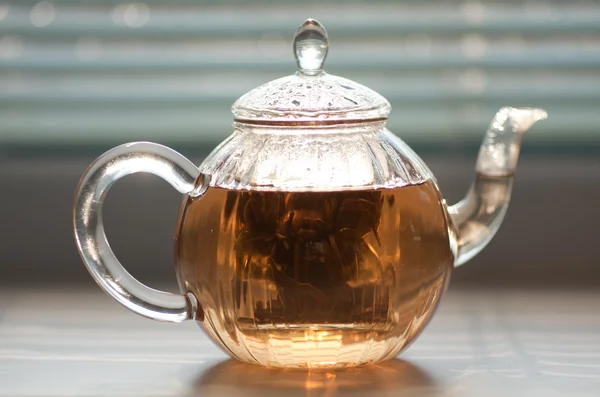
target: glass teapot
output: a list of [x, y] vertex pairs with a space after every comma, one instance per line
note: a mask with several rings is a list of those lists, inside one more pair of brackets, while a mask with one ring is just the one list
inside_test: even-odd
[[[433, 314], [448, 283], [453, 268], [468, 261], [488, 243], [498, 229], [508, 206], [522, 137], [532, 124], [547, 117], [543, 109], [503, 107], [495, 116], [485, 136], [476, 165], [476, 179], [464, 199], [455, 205], [447, 205], [428, 166], [400, 139], [385, 128], [391, 104], [379, 94], [355, 82], [322, 71], [328, 50], [328, 36], [322, 25], [310, 18], [297, 30], [293, 44], [298, 67], [297, 73], [262, 85], [239, 98], [232, 107], [234, 132], [197, 167], [172, 149], [153, 143], [138, 142], [121, 145], [100, 156], [83, 175], [77, 190], [74, 208], [74, 236], [83, 262], [102, 289], [131, 311], [152, 319], [173, 322], [195, 320], [220, 348], [241, 361], [275, 367], [316, 368], [348, 367], [377, 362], [397, 356], [421, 333]], [[124, 175], [145, 171], [163, 178], [184, 196], [175, 237], [176, 269], [181, 295], [158, 291], [141, 284], [124, 269], [108, 245], [102, 221], [102, 206], [108, 189]]]

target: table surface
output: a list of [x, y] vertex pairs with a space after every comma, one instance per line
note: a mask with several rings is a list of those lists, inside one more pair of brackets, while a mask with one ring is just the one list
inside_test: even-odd
[[0, 396], [240, 396], [442, 396], [517, 396], [538, 397], [571, 396], [600, 396], [600, 291], [528, 291], [524, 290], [462, 291], [450, 289], [430, 325], [418, 340], [397, 359], [375, 366], [336, 372], [309, 372], [266, 369], [229, 360], [194, 323], [168, 324], [147, 320], [127, 311], [96, 288], [84, 291], [66, 288], [49, 290], [4, 289], [0, 294]]

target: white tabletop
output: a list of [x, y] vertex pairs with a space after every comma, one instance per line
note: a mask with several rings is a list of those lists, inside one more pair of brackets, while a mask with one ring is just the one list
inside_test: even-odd
[[585, 397], [600, 396], [600, 291], [459, 291], [450, 289], [431, 324], [413, 346], [396, 360], [370, 367], [336, 372], [311, 372], [270, 370], [229, 360], [194, 323], [167, 324], [150, 321], [128, 312], [95, 287], [86, 291], [65, 288], [49, 290], [4, 289], [0, 294], [0, 396], [219, 396], [286, 396], [469, 396]]

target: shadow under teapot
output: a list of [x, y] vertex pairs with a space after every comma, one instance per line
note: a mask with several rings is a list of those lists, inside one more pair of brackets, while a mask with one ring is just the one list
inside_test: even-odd
[[207, 397], [223, 397], [243, 395], [247, 397], [267, 397], [284, 396], [288, 397], [325, 396], [355, 396], [359, 395], [380, 396], [436, 396], [440, 394], [439, 388], [434, 378], [422, 368], [404, 360], [394, 359], [380, 364], [334, 371], [324, 369], [305, 371], [262, 367], [231, 360], [218, 363], [199, 376], [193, 388], [193, 395]]

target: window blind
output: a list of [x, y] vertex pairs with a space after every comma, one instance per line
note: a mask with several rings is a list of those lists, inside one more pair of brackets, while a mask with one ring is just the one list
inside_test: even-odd
[[503, 105], [544, 107], [551, 116], [527, 138], [531, 145], [578, 143], [582, 146], [600, 142], [600, 3], [596, 1], [503, 1], [491, 3], [476, 1], [341, 1], [315, 2], [277, 1], [168, 1], [148, 0], [139, 2], [56, 0], [39, 2], [22, 0], [0, 3], [0, 145], [40, 146], [49, 145], [113, 145], [132, 140], [151, 140], [178, 145], [214, 145], [231, 132], [231, 104], [244, 93], [258, 85], [295, 72], [291, 41], [296, 27], [308, 17], [317, 18], [329, 30], [330, 48], [325, 68], [328, 72], [355, 80], [387, 96], [393, 108], [387, 127], [411, 144], [478, 143], [495, 111]]

